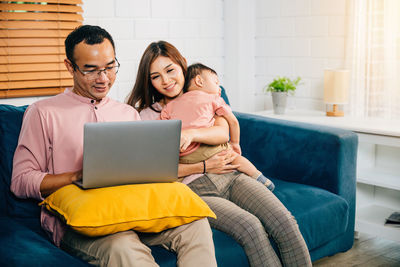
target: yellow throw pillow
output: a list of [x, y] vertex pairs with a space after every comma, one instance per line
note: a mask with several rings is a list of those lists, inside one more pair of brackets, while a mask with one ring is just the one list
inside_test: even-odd
[[141, 232], [158, 232], [185, 224], [206, 217], [211, 217], [216, 218], [216, 216], [203, 200], [184, 184], [176, 182], [172, 183], [160, 183], [127, 185], [94, 189], [83, 190], [75, 185], [64, 186], [46, 198], [40, 205], [44, 205], [50, 211], [60, 216], [63, 221], [79, 233], [89, 236], [101, 236], [131, 229]]

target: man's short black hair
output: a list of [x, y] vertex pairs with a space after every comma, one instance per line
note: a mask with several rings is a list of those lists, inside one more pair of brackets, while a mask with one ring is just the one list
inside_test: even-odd
[[69, 34], [65, 40], [65, 49], [67, 58], [72, 62], [74, 62], [74, 49], [76, 45], [83, 41], [87, 44], [91, 45], [103, 43], [104, 39], [108, 39], [111, 43], [115, 52], [115, 47], [114, 42], [110, 34], [104, 29], [98, 26], [88, 25], [82, 25], [77, 28]]

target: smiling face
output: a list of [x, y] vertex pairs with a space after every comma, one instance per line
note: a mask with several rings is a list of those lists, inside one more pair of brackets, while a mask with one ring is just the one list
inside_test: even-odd
[[82, 73], [83, 72], [95, 70], [101, 70], [107, 67], [111, 67], [117, 64], [113, 47], [111, 43], [108, 39], [104, 39], [103, 43], [90, 45], [83, 42], [81, 42], [74, 47], [74, 62], [78, 68], [74, 68], [73, 63], [66, 59], [65, 62], [69, 72], [73, 75], [74, 83], [73, 93], [99, 101], [107, 95], [116, 78], [116, 74], [111, 71], [102, 72], [93, 79]]
[[153, 86], [158, 92], [165, 96], [164, 100], [165, 104], [183, 93], [184, 77], [182, 69], [179, 65], [172, 61], [169, 57], [159, 56], [153, 62], [150, 66], [150, 79]]

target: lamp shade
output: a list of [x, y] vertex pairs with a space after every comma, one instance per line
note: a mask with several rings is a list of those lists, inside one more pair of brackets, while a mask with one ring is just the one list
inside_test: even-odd
[[324, 102], [328, 104], [346, 104], [348, 101], [348, 92], [350, 75], [349, 70], [324, 70]]

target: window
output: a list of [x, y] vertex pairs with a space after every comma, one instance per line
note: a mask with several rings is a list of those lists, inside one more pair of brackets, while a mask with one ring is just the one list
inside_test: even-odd
[[350, 7], [350, 19], [348, 45], [347, 62], [351, 71], [351, 84], [350, 107], [352, 115], [360, 117], [369, 117], [389, 119], [400, 119], [400, 1], [396, 0], [352, 0]]
[[82, 24], [82, 0], [49, 0], [41, 2], [9, 1], [0, 1], [1, 10], [0, 25], [0, 98], [52, 95], [62, 92], [65, 88], [73, 85], [73, 80], [63, 63], [65, 56], [64, 41], [66, 37], [73, 29]]

